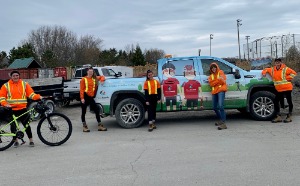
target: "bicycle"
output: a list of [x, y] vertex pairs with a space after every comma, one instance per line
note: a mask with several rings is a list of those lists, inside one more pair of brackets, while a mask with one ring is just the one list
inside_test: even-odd
[[[5, 112], [5, 115], [12, 116], [12, 121], [3, 121], [5, 120], [0, 121], [0, 151], [3, 151], [7, 149], [12, 146], [15, 141], [14, 138], [20, 139], [24, 145], [25, 141], [23, 140], [25, 131], [33, 120], [35, 114], [38, 113], [42, 115], [42, 117], [39, 122], [37, 126], [37, 133], [40, 140], [45, 144], [51, 146], [58, 146], [66, 142], [70, 138], [72, 131], [72, 124], [70, 120], [66, 115], [59, 113], [49, 113], [49, 107], [45, 104], [47, 100], [43, 99], [38, 101], [36, 105], [32, 108], [27, 110], [23, 115], [15, 116], [12, 112], [12, 108], [6, 107], [0, 107]], [[28, 113], [29, 120], [25, 126], [25, 127], [21, 128], [17, 120], [19, 118]], [[15, 133], [11, 132], [12, 125], [15, 125], [16, 131]]]

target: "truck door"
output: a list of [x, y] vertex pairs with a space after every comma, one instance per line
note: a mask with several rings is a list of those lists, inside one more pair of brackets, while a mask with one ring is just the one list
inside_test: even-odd
[[200, 97], [201, 88], [198, 63], [196, 62], [194, 58], [174, 58], [169, 60], [164, 64], [162, 66], [163, 81], [162, 82], [162, 99], [163, 103], [162, 106], [162, 110], [166, 111], [185, 110], [197, 110], [201, 108], [201, 104]]
[[200, 71], [201, 75], [200, 76], [202, 87], [204, 99], [204, 104], [205, 108], [210, 109], [212, 108], [212, 103], [211, 88], [208, 82], [208, 78], [210, 74], [209, 72], [209, 68], [211, 63], [217, 63], [220, 69], [224, 71], [224, 73], [226, 76], [226, 81], [228, 89], [228, 90], [225, 95], [225, 108], [239, 108], [239, 105], [244, 105], [246, 100], [247, 95], [247, 91], [244, 85], [245, 85], [245, 79], [243, 75], [244, 74], [240, 74], [240, 78], [238, 79], [235, 78], [234, 72], [237, 68], [235, 66], [229, 63], [228, 64], [223, 61], [220, 61], [216, 59], [201, 59], [201, 63], [202, 70], [200, 67]]

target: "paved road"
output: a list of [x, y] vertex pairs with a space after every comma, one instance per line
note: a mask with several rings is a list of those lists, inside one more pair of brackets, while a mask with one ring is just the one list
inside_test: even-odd
[[158, 114], [158, 129], [149, 134], [146, 125], [135, 129], [124, 129], [119, 127], [113, 118], [102, 119], [108, 128], [108, 132], [98, 132], [93, 114], [87, 114], [87, 120], [91, 129], [91, 133], [81, 133], [80, 109], [77, 105], [72, 107], [64, 111], [73, 121], [74, 131], [69, 141], [60, 147], [49, 147], [40, 142], [34, 130], [34, 134], [36, 146], [32, 149], [26, 144], [18, 148], [12, 148], [0, 153], [1, 158], [0, 179], [0, 185], [29, 185], [33, 186], [48, 185], [100, 185], [117, 186], [166, 185], [175, 186], [190, 185], [213, 186], [220, 185], [225, 186], [264, 185], [278, 186], [287, 185], [296, 186], [300, 185], [300, 149], [300, 116], [294, 116], [294, 123], [284, 124], [273, 124], [269, 122], [259, 122], [243, 117], [240, 113], [232, 111], [228, 116], [228, 130], [218, 131], [214, 125], [215, 114], [210, 111], [198, 112], [185, 112], [173, 114]]

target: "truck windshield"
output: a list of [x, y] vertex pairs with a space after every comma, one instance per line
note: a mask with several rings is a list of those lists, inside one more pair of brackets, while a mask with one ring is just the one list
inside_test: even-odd
[[101, 69], [104, 76], [106, 77], [113, 76], [113, 77], [117, 74], [111, 69], [103, 68]]

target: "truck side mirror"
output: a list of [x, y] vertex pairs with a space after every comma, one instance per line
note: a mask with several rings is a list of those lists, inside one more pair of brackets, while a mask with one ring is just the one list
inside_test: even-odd
[[241, 77], [240, 73], [238, 69], [233, 69], [233, 72], [235, 79], [240, 79]]

